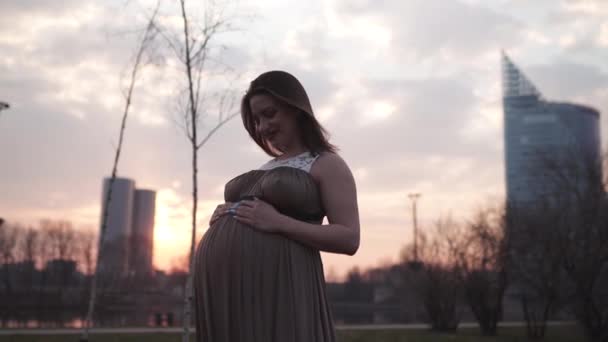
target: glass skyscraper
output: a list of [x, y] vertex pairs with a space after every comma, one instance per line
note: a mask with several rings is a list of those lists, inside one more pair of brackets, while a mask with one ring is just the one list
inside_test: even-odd
[[[507, 202], [512, 205], [530, 203], [559, 191], [546, 175], [554, 171], [547, 168], [557, 168], [574, 163], [581, 165], [596, 165], [600, 168], [600, 148], [599, 112], [590, 107], [569, 103], [547, 101], [533, 84], [503, 52], [502, 59], [504, 126], [504, 136]], [[601, 168], [598, 173], [601, 178]]]

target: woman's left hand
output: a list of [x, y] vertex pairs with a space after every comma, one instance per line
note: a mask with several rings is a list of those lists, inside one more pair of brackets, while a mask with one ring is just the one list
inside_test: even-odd
[[238, 221], [247, 224], [260, 231], [271, 233], [278, 233], [283, 224], [284, 215], [280, 213], [271, 205], [264, 201], [259, 199], [257, 197], [253, 200], [245, 200], [241, 201], [239, 206], [236, 210], [236, 215], [233, 217]]

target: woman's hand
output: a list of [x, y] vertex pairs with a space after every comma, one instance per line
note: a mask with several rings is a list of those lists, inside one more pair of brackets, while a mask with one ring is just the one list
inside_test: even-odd
[[226, 202], [226, 203], [218, 205], [212, 215], [210, 219], [209, 224], [210, 226], [214, 224], [220, 217], [226, 214], [233, 203], [231, 202]]
[[236, 215], [233, 217], [238, 221], [247, 224], [260, 231], [271, 233], [279, 233], [284, 221], [285, 216], [277, 211], [273, 206], [262, 200], [256, 198], [253, 200], [246, 200], [240, 201], [240, 204], [236, 210]]

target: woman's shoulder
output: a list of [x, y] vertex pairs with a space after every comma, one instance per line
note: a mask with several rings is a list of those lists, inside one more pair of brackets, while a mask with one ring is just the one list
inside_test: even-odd
[[344, 160], [341, 156], [341, 155], [335, 152], [325, 151], [318, 153], [317, 161], [327, 165], [343, 164], [347, 164]]
[[351, 172], [346, 162], [338, 153], [332, 152], [327, 151], [325, 152], [320, 152], [315, 163], [313, 165], [311, 169], [311, 174], [318, 176], [329, 173], [334, 174], [350, 174]]

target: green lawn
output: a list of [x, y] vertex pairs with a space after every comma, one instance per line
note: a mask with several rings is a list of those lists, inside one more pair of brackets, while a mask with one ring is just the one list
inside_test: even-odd
[[[342, 330], [337, 332], [338, 342], [456, 342], [511, 342], [526, 341], [524, 328], [504, 328], [499, 331], [499, 337], [484, 337], [480, 336], [477, 329], [460, 329], [458, 333], [452, 334], [439, 334], [421, 330]], [[89, 342], [134, 342], [138, 341], [155, 342], [181, 342], [180, 334], [159, 333], [157, 334], [124, 334], [120, 335], [108, 334], [92, 335]], [[72, 341], [78, 342], [80, 335], [34, 335], [4, 336], [0, 335], [0, 342], [68, 342]], [[549, 327], [545, 341], [554, 342], [573, 342], [584, 341], [579, 330], [573, 326], [561, 326], [557, 327]]]

